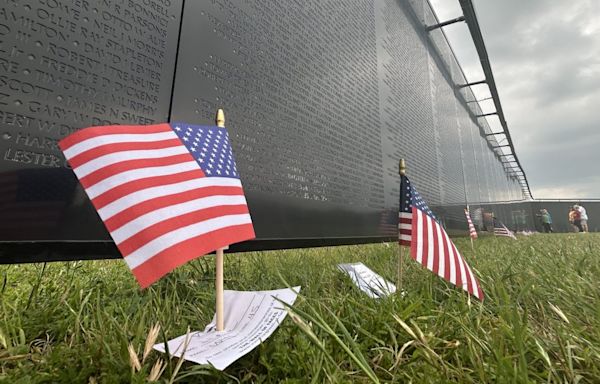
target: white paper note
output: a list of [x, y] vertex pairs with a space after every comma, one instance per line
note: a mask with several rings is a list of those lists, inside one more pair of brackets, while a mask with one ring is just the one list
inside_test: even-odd
[[[188, 337], [189, 341], [183, 357], [186, 360], [201, 364], [211, 364], [217, 369], [222, 370], [241, 357], [249, 352], [269, 337], [284, 319], [288, 312], [283, 309], [283, 304], [276, 300], [276, 298], [290, 305], [295, 302], [300, 286], [292, 289], [283, 289], [268, 291], [224, 291], [224, 331], [216, 332], [216, 317], [203, 331], [191, 332]], [[186, 334], [168, 341], [169, 352], [172, 356], [181, 357], [183, 352]], [[165, 349], [164, 343], [154, 345], [154, 349], [164, 353]]]
[[350, 264], [339, 264], [337, 268], [349, 275], [355, 285], [364, 292], [371, 298], [378, 298], [388, 296], [396, 291], [396, 286], [379, 275], [374, 272], [362, 263], [354, 263]]

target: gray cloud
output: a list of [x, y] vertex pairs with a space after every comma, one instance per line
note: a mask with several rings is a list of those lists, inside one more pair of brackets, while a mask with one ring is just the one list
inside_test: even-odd
[[[600, 1], [582, 0], [574, 2], [563, 2], [547, 0], [514, 0], [496, 1], [474, 0], [507, 121], [516, 146], [517, 153], [528, 176], [535, 198], [575, 198], [600, 197], [600, 173], [597, 169], [600, 164], [600, 23]], [[447, 33], [469, 79], [473, 80], [481, 77], [481, 70], [465, 24], [446, 28]], [[457, 1], [434, 0], [433, 5], [441, 19], [455, 17], [461, 12]]]

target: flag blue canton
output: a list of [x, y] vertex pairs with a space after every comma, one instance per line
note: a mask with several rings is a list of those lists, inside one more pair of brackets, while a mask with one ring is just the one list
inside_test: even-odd
[[226, 129], [213, 126], [199, 126], [180, 123], [175, 123], [170, 126], [200, 166], [206, 176], [218, 177], [239, 178], [229, 139], [228, 133]]
[[412, 207], [414, 206], [426, 214], [434, 220], [438, 221], [428, 206], [417, 191], [411, 184], [406, 176], [402, 176], [401, 184], [400, 199], [400, 212], [404, 212], [408, 213], [412, 212]]

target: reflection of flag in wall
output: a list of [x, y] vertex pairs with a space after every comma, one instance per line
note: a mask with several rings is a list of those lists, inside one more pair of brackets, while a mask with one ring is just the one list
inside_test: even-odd
[[474, 210], [471, 217], [472, 217], [473, 223], [479, 227], [480, 229], [484, 226], [483, 219], [483, 215], [482, 208], [478, 208]]
[[397, 229], [397, 212], [393, 209], [386, 209], [380, 213], [379, 226], [379, 232], [387, 236], [394, 236], [395, 232]]
[[478, 282], [470, 268], [431, 211], [406, 176], [401, 176], [399, 224], [399, 241], [401, 245], [409, 245], [412, 258], [434, 273], [478, 298], [483, 301], [483, 293]]
[[146, 287], [176, 267], [190, 260], [230, 244], [254, 238], [254, 231], [226, 130], [222, 128], [179, 124], [160, 124], [148, 126], [113, 126], [93, 127], [78, 131], [60, 142], [60, 146], [128, 265], [142, 287]]
[[464, 210], [468, 224], [470, 236], [473, 239], [477, 239], [477, 233], [470, 216], [468, 208]]
[[510, 237], [516, 240], [517, 240], [516, 236], [513, 233], [513, 232], [508, 229], [503, 223], [496, 219], [494, 219], [494, 234], [497, 236], [501, 236]]
[[38, 168], [36, 169], [23, 169], [0, 173], [0, 237], [9, 240], [29, 240], [33, 239], [44, 240], [54, 238], [61, 230], [60, 226], [67, 204], [71, 199], [76, 185], [73, 181], [70, 171], [59, 168]]

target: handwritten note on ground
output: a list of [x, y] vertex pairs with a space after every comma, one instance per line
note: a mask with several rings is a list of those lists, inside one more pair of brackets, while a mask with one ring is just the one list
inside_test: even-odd
[[[211, 364], [217, 369], [222, 370], [266, 340], [276, 329], [283, 320], [287, 313], [280, 302], [276, 298], [290, 305], [296, 300], [300, 287], [295, 287], [292, 289], [283, 289], [268, 291], [224, 291], [224, 304], [225, 330], [220, 332], [216, 331], [216, 318], [207, 326], [203, 332], [197, 331], [168, 341], [168, 348], [171, 355], [190, 361], [200, 364]], [[165, 343], [155, 344], [154, 349], [165, 353]], [[188, 340], [187, 347], [184, 351], [186, 336]]]
[[362, 263], [353, 263], [351, 264], [339, 264], [338, 267], [341, 271], [349, 275], [355, 285], [364, 292], [371, 298], [378, 298], [388, 296], [396, 291], [396, 286], [379, 275], [374, 272]]

